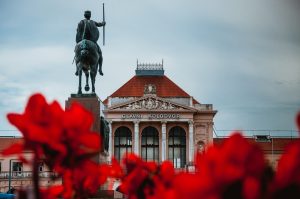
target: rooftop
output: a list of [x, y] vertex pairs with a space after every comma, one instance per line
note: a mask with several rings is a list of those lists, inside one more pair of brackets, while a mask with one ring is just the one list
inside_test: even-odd
[[[145, 85], [154, 85], [156, 88], [156, 94], [158, 97], [167, 98], [190, 98], [191, 96], [182, 89], [166, 76], [162, 75], [163, 76], [135, 76], [133, 77], [127, 82], [118, 89], [112, 94], [111, 93], [110, 97], [141, 97], [144, 95], [144, 91]], [[196, 104], [200, 104], [194, 99], [193, 98], [193, 103]], [[107, 104], [107, 98], [104, 102], [104, 104]]]
[[[136, 75], [134, 76], [128, 81], [108, 97], [115, 98], [143, 97], [145, 93], [145, 87], [150, 86], [155, 89], [156, 96], [164, 98], [190, 98], [192, 97], [176, 84], [165, 75], [164, 74], [163, 63], [163, 59], [161, 63], [140, 63], [137, 61]], [[201, 104], [194, 99], [193, 98], [193, 104]], [[108, 103], [108, 98], [103, 101], [104, 105]]]

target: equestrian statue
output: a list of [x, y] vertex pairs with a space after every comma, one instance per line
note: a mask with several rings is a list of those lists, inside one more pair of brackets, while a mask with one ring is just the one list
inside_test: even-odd
[[[90, 19], [91, 17], [91, 11], [88, 10], [84, 12], [85, 19], [81, 20], [78, 24], [76, 38], [75, 55], [74, 59], [76, 64], [76, 70], [75, 75], [79, 77], [78, 94], [82, 94], [81, 81], [82, 73], [84, 72], [86, 79], [85, 91], [89, 91], [90, 87], [89, 86], [89, 76], [91, 77], [92, 93], [95, 93], [95, 80], [99, 65], [99, 74], [103, 77], [102, 67], [103, 59], [101, 50], [97, 42], [99, 38], [100, 33], [99, 32], [98, 27], [103, 27], [103, 40], [104, 38], [104, 28], [106, 24], [104, 17], [104, 6], [103, 9], [103, 22], [96, 22]], [[104, 40], [103, 43], [104, 45]]]

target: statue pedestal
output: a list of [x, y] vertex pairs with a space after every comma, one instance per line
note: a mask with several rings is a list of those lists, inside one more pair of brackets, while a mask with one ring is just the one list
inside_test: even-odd
[[[100, 131], [101, 127], [100, 108], [100, 101], [99, 97], [95, 94], [71, 94], [71, 96], [65, 102], [65, 109], [66, 109], [70, 108], [72, 103], [76, 102], [80, 104], [86, 109], [92, 113], [94, 120], [91, 130], [98, 133], [101, 137], [101, 133]], [[108, 188], [108, 182], [106, 182], [102, 187], [101, 185], [99, 192], [94, 196], [90, 198], [121, 198], [124, 196], [118, 192], [113, 191], [111, 190], [107, 192]], [[92, 160], [99, 164], [108, 163], [108, 157], [107, 152], [104, 151], [104, 146], [103, 141], [103, 137], [101, 141], [102, 144], [101, 149], [98, 155], [92, 158]]]
[[[92, 113], [94, 120], [91, 130], [92, 131], [99, 133], [99, 135], [101, 135], [100, 132], [101, 123], [100, 122], [100, 100], [96, 94], [71, 94], [71, 97], [67, 98], [69, 99], [65, 101], [65, 108], [66, 110], [71, 107], [71, 104], [75, 102], [79, 103], [80, 104], [86, 109]], [[100, 152], [98, 156], [93, 158], [94, 161], [98, 163], [102, 162], [104, 160], [100, 160], [103, 158], [99, 158], [103, 155], [101, 155]], [[101, 151], [103, 150], [102, 148]]]

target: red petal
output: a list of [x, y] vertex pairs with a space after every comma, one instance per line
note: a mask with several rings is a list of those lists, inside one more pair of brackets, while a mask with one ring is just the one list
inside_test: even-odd
[[98, 178], [98, 183], [101, 185], [105, 183], [107, 179], [108, 175], [109, 177], [110, 171], [110, 167], [109, 169], [108, 165], [100, 165], [99, 168], [99, 173], [100, 171]]
[[252, 177], [249, 177], [245, 179], [243, 186], [243, 195], [245, 199], [256, 199], [261, 198], [260, 195], [260, 184], [258, 180]]
[[24, 136], [25, 137], [27, 136], [26, 131], [27, 133], [26, 129], [28, 124], [28, 120], [27, 119], [24, 115], [13, 113], [9, 113], [8, 115], [7, 113], [7, 118], [9, 122], [20, 130], [20, 131]]
[[62, 185], [57, 185], [53, 186], [52, 185], [49, 189], [48, 187], [48, 191], [49, 191], [51, 195], [57, 196], [63, 192], [63, 190], [64, 190]]
[[47, 143], [49, 139], [48, 135], [46, 134], [51, 133], [47, 131], [48, 129], [43, 127], [39, 125], [28, 125], [28, 137], [26, 138], [26, 142], [32, 142]]
[[54, 101], [54, 102], [50, 104], [50, 107], [53, 118], [60, 119], [61, 119], [62, 115], [63, 117], [64, 111], [60, 105], [57, 101]]
[[27, 105], [25, 109], [25, 114], [29, 116], [30, 117], [32, 121], [39, 121], [43, 115], [44, 110], [48, 105], [43, 95], [39, 93], [32, 95], [29, 99]]
[[78, 103], [72, 103], [71, 107], [66, 112], [65, 120], [65, 124], [69, 127], [73, 127], [81, 129], [89, 130], [93, 122], [93, 118], [92, 114], [88, 111], [82, 106]]
[[110, 169], [109, 170], [109, 176], [115, 178], [119, 178], [123, 177], [124, 173], [123, 175], [123, 171], [120, 164], [119, 163], [115, 158], [112, 158], [112, 164]]
[[170, 182], [171, 184], [173, 177], [174, 179], [175, 173], [174, 168], [172, 163], [169, 161], [165, 161], [161, 164], [160, 169], [160, 174], [165, 182]]
[[125, 158], [123, 159], [123, 163], [126, 167], [128, 173], [129, 173], [135, 168], [139, 165], [141, 165], [143, 162], [141, 158], [136, 155], [132, 153], [131, 154], [127, 154]]
[[101, 143], [100, 142], [101, 138], [99, 134], [95, 133], [89, 133], [87, 134], [82, 134], [82, 135], [78, 137], [79, 142], [86, 147], [93, 149], [100, 150]]
[[17, 144], [14, 144], [7, 148], [2, 151], [2, 155], [9, 155], [22, 153], [24, 148], [23, 144], [19, 143], [15, 143]]

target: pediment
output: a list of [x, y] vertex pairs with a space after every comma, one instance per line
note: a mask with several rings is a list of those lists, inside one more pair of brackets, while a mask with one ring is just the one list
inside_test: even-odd
[[132, 100], [128, 102], [112, 106], [108, 108], [108, 111], [124, 111], [152, 111], [187, 111], [192, 112], [196, 111], [196, 109], [176, 103], [170, 101], [163, 98], [156, 97], [156, 96], [151, 95], [149, 96], [145, 96], [135, 100]]

